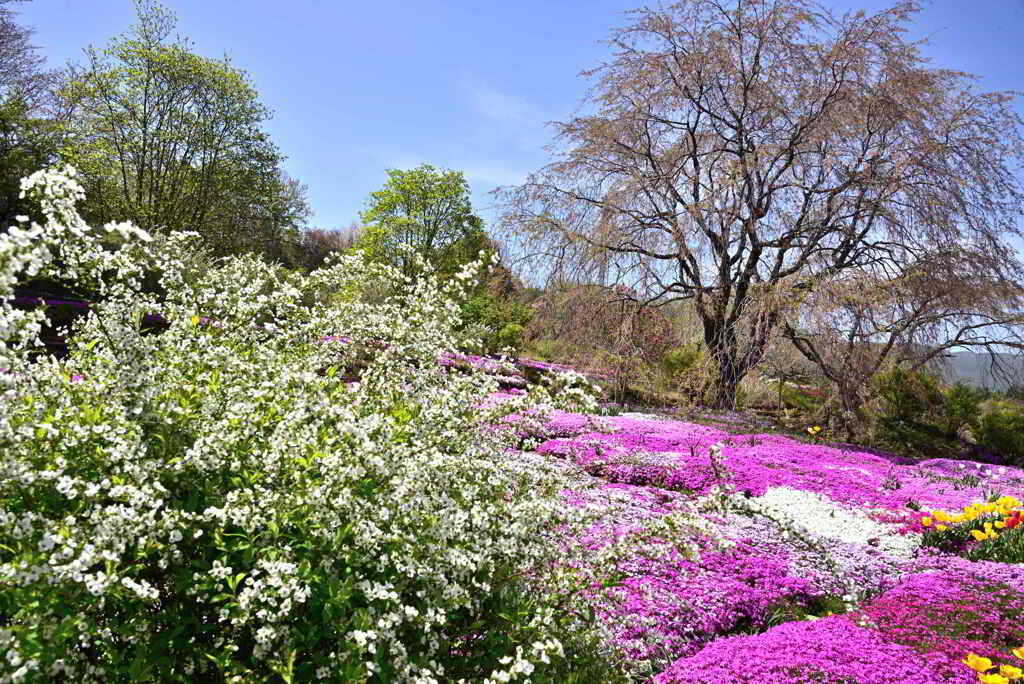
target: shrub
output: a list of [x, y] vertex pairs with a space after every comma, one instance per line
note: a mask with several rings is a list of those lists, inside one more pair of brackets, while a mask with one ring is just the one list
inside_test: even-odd
[[545, 338], [531, 340], [527, 345], [526, 352], [532, 357], [546, 361], [565, 361], [574, 356], [576, 350], [573, 346], [557, 339]]
[[512, 347], [515, 351], [522, 345], [525, 325], [529, 322], [531, 315], [529, 307], [515, 300], [487, 293], [479, 293], [463, 301], [462, 310], [462, 321], [465, 326], [480, 325], [486, 330], [482, 340], [485, 352], [496, 352], [506, 347]]
[[525, 330], [523, 326], [517, 323], [509, 323], [500, 329], [495, 336], [495, 344], [497, 348], [502, 349], [506, 348], [519, 349], [523, 343]]
[[702, 345], [698, 344], [683, 345], [672, 348], [663, 355], [660, 361], [661, 370], [668, 378], [669, 386], [674, 390], [680, 391], [688, 403], [693, 404], [699, 402], [704, 389], [708, 383], [707, 366], [707, 359]]
[[788, 408], [796, 409], [806, 416], [811, 416], [819, 412], [823, 404], [823, 398], [820, 392], [812, 388], [809, 390], [803, 387], [791, 385], [787, 383], [783, 383], [780, 389], [783, 405]]
[[663, 355], [661, 361], [661, 365], [664, 372], [671, 376], [678, 376], [683, 374], [697, 366], [703, 359], [703, 352], [700, 345], [686, 345], [672, 348]]
[[1024, 385], [1016, 383], [1013, 383], [1008, 386], [1004, 393], [1006, 398], [1024, 401]]
[[[558, 551], [554, 527], [572, 522], [552, 494], [568, 485], [555, 470], [519, 462], [507, 450], [516, 436], [492, 426], [511, 410], [525, 414], [551, 405], [546, 389], [500, 404], [483, 401], [498, 386], [481, 373], [447, 373], [437, 365], [438, 354], [452, 351], [462, 277], [442, 286], [432, 274], [405, 288], [397, 270], [344, 256], [307, 276], [285, 273], [249, 257], [229, 258], [206, 270], [192, 271], [195, 235], [177, 234], [158, 242], [127, 223], [104, 228], [125, 238], [121, 248], [108, 252], [73, 210], [81, 191], [69, 173], [46, 172], [23, 181], [28, 192], [42, 195], [47, 225], [16, 225], [0, 238], [0, 377], [0, 638], [0, 681], [304, 681], [367, 682], [506, 681], [522, 673], [537, 681], [560, 681], [567, 667], [560, 638], [585, 633], [569, 615], [555, 614], [537, 583], [521, 587], [522, 578], [551, 562]], [[19, 273], [53, 276], [88, 283], [103, 296], [76, 328], [68, 359], [27, 360], [44, 312], [14, 310], [6, 299]], [[160, 273], [161, 299], [140, 290], [140, 277], [148, 268]], [[162, 315], [169, 325], [160, 335], [142, 334], [145, 314]], [[390, 296], [368, 302], [356, 295], [364, 286]], [[365, 364], [356, 384], [340, 379], [355, 364]], [[604, 671], [585, 652], [583, 667]], [[342, 300], [318, 293], [349, 292]], [[566, 396], [587, 398], [570, 386]]]
[[777, 402], [777, 388], [775, 383], [759, 375], [750, 374], [741, 381], [737, 391], [737, 406], [745, 408], [761, 408], [774, 406]]
[[978, 421], [977, 438], [979, 444], [1001, 455], [1014, 464], [1024, 464], [1024, 404], [1011, 400], [991, 400], [986, 402]]
[[911, 455], [952, 455], [955, 446], [949, 440], [946, 429], [949, 419], [946, 413], [946, 402], [936, 379], [924, 373], [896, 367], [880, 374], [874, 379], [878, 398], [867, 405], [869, 420], [873, 428], [873, 440], [876, 445], [896, 452]]
[[938, 410], [943, 406], [943, 398], [935, 378], [924, 373], [896, 367], [879, 375], [876, 380], [879, 395], [883, 401], [883, 417], [891, 421], [909, 423], [924, 423]]
[[983, 395], [976, 389], [958, 382], [944, 393], [944, 404], [943, 429], [949, 437], [956, 437], [963, 427], [976, 427]]

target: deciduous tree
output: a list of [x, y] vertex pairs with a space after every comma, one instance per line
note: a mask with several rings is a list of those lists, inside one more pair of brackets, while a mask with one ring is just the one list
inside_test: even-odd
[[174, 16], [152, 0], [137, 0], [138, 23], [125, 35], [114, 38], [104, 50], [87, 49], [85, 65], [73, 68], [61, 92], [71, 118], [71, 142], [67, 156], [83, 173], [91, 200], [82, 212], [90, 221], [130, 220], [149, 231], [194, 230], [202, 234], [215, 254], [257, 250], [297, 222], [305, 213], [305, 200], [280, 170], [282, 156], [262, 126], [270, 115], [245, 73], [226, 60], [197, 56], [188, 40], [170, 38], [175, 24]]
[[462, 172], [435, 168], [427, 163], [410, 170], [388, 169], [388, 181], [382, 189], [372, 193], [360, 220], [366, 225], [361, 244], [370, 257], [397, 265], [409, 276], [417, 270], [411, 254], [416, 254], [443, 270], [450, 270], [474, 258], [489, 245], [481, 219], [474, 213], [469, 196], [469, 187]]
[[907, 257], [897, 272], [883, 273], [875, 269], [846, 270], [819, 281], [782, 325], [784, 334], [807, 360], [815, 364], [833, 385], [838, 410], [837, 427], [850, 440], [865, 423], [862, 405], [873, 397], [874, 380], [883, 369], [896, 367], [914, 371], [940, 363], [942, 356], [952, 350], [1001, 351], [1024, 351], [1024, 288], [1000, 272], [987, 253], [958, 244]]
[[[832, 275], [899, 264], [936, 244], [975, 244], [1008, 272], [1020, 273], [1006, 238], [1016, 234], [1024, 195], [1015, 170], [1022, 158], [1021, 119], [1009, 108], [1013, 93], [978, 93], [963, 72], [930, 67], [917, 45], [903, 37], [918, 5], [907, 0], [877, 14], [852, 13], [840, 15], [813, 0], [687, 0], [667, 6], [633, 11], [630, 24], [611, 35], [611, 60], [586, 74], [597, 81], [579, 116], [556, 125], [555, 159], [521, 186], [501, 191], [505, 226], [527, 237], [553, 262], [599, 256], [610, 266], [609, 280], [630, 281], [652, 304], [689, 298], [701, 319], [704, 342], [717, 367], [712, 406], [733, 406], [739, 380], [760, 361], [782, 318], [786, 303], [778, 292], [799, 292]], [[750, 304], [774, 301], [780, 306]]]
[[47, 114], [46, 110], [55, 74], [44, 69], [44, 60], [32, 43], [32, 30], [19, 24], [10, 0], [0, 0], [0, 231], [13, 223], [15, 215], [32, 213], [29, 203], [20, 197], [20, 179], [53, 162], [60, 145], [60, 130], [56, 121]]

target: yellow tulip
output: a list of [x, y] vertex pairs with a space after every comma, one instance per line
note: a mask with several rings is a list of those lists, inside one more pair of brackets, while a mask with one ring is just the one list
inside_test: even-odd
[[994, 523], [994, 527], [998, 529], [1004, 529], [1006, 524], [1002, 521], [997, 521]]
[[1005, 664], [1000, 666], [999, 671], [1001, 675], [1012, 681], [1022, 678], [1024, 676], [1024, 672], [1021, 668]]
[[988, 658], [977, 655], [972, 652], [968, 654], [962, 662], [972, 669], [980, 673], [983, 673], [992, 668], [992, 661]]
[[994, 673], [992, 674], [983, 674], [979, 673], [979, 681], [983, 684], [1008, 684], [1009, 680], [1005, 677], [999, 674]]
[[1011, 653], [1019, 659], [1024, 660], [1024, 646], [1020, 647], [1012, 650]]
[[983, 541], [988, 538], [988, 534], [980, 530], [975, 529], [970, 531], [972, 535], [976, 541]]
[[944, 531], [949, 528], [946, 525], [940, 524], [936, 526], [936, 528], [939, 532]]
[[928, 527], [932, 525], [932, 518], [928, 517], [922, 517], [920, 520], [921, 525], [924, 527]]

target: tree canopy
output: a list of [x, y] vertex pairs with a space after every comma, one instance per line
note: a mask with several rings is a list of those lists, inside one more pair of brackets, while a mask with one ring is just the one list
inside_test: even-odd
[[713, 406], [732, 406], [739, 380], [758, 363], [781, 320], [791, 293], [813, 290], [817, 283], [847, 269], [879, 273], [937, 245], [967, 244], [987, 258], [981, 266], [994, 278], [1019, 278], [1020, 268], [1006, 238], [1017, 234], [1024, 193], [1015, 172], [1022, 159], [1021, 121], [1009, 107], [1013, 93], [976, 93], [968, 74], [930, 66], [904, 34], [917, 3], [904, 1], [876, 14], [854, 13], [840, 15], [813, 0], [687, 0], [663, 7], [633, 11], [629, 25], [612, 33], [613, 58], [587, 74], [597, 82], [580, 115], [557, 125], [556, 160], [531, 176], [523, 186], [502, 190], [504, 225], [531, 240], [539, 254], [551, 255], [550, 271], [558, 275], [572, 260], [600, 261], [607, 277], [636, 287], [653, 304], [689, 298], [702, 321], [704, 341], [718, 369]]
[[474, 258], [489, 245], [481, 219], [474, 213], [469, 196], [469, 187], [462, 172], [435, 168], [427, 163], [410, 170], [389, 169], [387, 182], [383, 188], [371, 194], [361, 218], [366, 227], [360, 245], [366, 250], [369, 257], [397, 265], [409, 276], [417, 271], [412, 255], [416, 254], [443, 271], [450, 270]]
[[45, 115], [44, 108], [48, 105], [55, 74], [44, 69], [44, 60], [31, 42], [32, 30], [17, 23], [14, 11], [8, 7], [12, 0], [0, 0], [0, 230], [6, 229], [18, 214], [32, 214], [29, 203], [20, 197], [20, 179], [52, 162], [60, 146], [60, 131], [55, 121]]
[[154, 1], [137, 0], [138, 22], [127, 34], [112, 39], [105, 49], [88, 48], [86, 65], [72, 68], [60, 96], [69, 115], [70, 137], [65, 157], [82, 171], [91, 200], [82, 213], [93, 222], [127, 218], [148, 231], [194, 230], [200, 233], [214, 252], [263, 251], [262, 246], [282, 237], [297, 239], [296, 229], [308, 212], [301, 186], [290, 181], [281, 171], [282, 156], [262, 126], [271, 117], [245, 73], [225, 59], [211, 59], [194, 54], [191, 44], [183, 38], [169, 39], [176, 23], [173, 15]]

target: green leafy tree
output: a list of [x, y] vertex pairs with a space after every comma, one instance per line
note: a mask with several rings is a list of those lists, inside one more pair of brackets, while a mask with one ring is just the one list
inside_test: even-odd
[[105, 49], [88, 48], [86, 65], [72, 68], [61, 92], [62, 103], [69, 113], [71, 138], [65, 157], [82, 171], [92, 199], [82, 213], [93, 222], [128, 219], [149, 231], [196, 230], [216, 254], [256, 251], [267, 254], [269, 242], [290, 237], [306, 214], [305, 198], [279, 169], [283, 158], [261, 125], [271, 116], [244, 72], [225, 59], [212, 59], [193, 54], [191, 43], [181, 38], [169, 40], [175, 24], [174, 15], [152, 0], [137, 0], [138, 23], [127, 34], [114, 38]]
[[482, 227], [482, 221], [473, 211], [469, 195], [469, 188], [462, 172], [436, 169], [427, 163], [410, 170], [388, 169], [388, 181], [384, 187], [370, 195], [368, 207], [360, 216], [366, 228], [360, 245], [371, 260], [387, 262], [398, 266], [407, 275], [413, 275], [418, 271], [413, 254], [417, 254], [443, 272], [450, 272], [476, 257], [481, 250], [488, 250], [490, 243]]
[[983, 446], [1003, 456], [1010, 463], [1018, 466], [1024, 464], [1024, 404], [1009, 400], [993, 400], [986, 405], [980, 416], [977, 433], [978, 442]]
[[29, 202], [20, 197], [20, 178], [53, 161], [60, 145], [60, 127], [56, 121], [39, 115], [27, 100], [18, 95], [0, 100], [0, 225], [4, 228], [12, 224], [18, 214], [35, 215]]
[[28, 203], [20, 197], [19, 179], [52, 162], [59, 147], [59, 128], [54, 120], [44, 115], [45, 106], [48, 102], [54, 75], [42, 67], [44, 61], [31, 42], [32, 30], [17, 23], [14, 11], [6, 6], [11, 4], [11, 0], [0, 0], [0, 230], [11, 225], [16, 215], [32, 213]]

